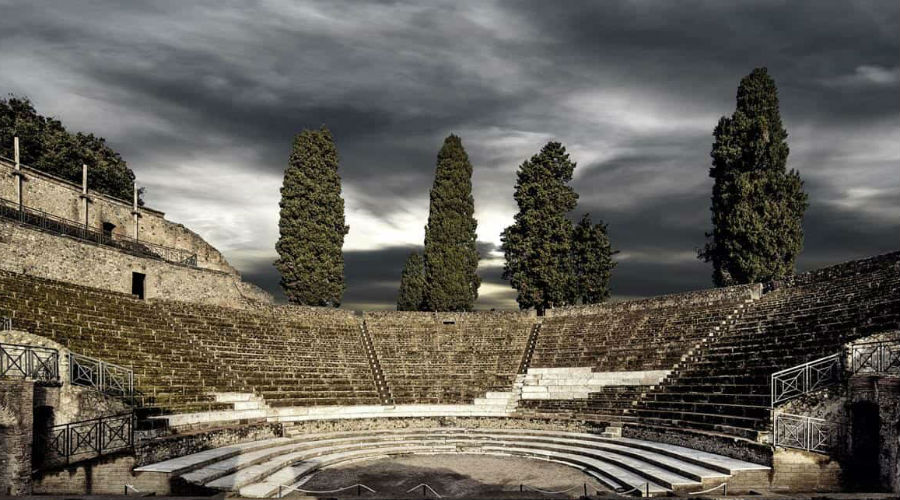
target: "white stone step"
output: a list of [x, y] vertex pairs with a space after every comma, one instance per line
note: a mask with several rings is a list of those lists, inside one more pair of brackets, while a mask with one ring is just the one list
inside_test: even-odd
[[210, 395], [214, 397], [216, 402], [226, 403], [230, 403], [248, 401], [254, 399], [255, 395], [252, 393], [224, 392], [217, 393], [210, 393]]
[[[234, 490], [251, 482], [271, 483], [270, 476], [276, 471], [319, 455], [340, 453], [343, 459], [358, 458], [367, 454], [381, 454], [381, 448], [427, 451], [456, 452], [459, 448], [468, 451], [502, 451], [512, 449], [526, 449], [539, 456], [555, 453], [572, 454], [607, 464], [606, 471], [621, 469], [667, 488], [697, 488], [701, 481], [720, 481], [728, 478], [727, 474], [675, 458], [670, 455], [687, 450], [693, 457], [699, 457], [693, 451], [664, 445], [670, 454], [659, 453], [622, 444], [622, 440], [605, 440], [592, 434], [544, 431], [439, 429], [380, 431], [374, 436], [368, 431], [300, 436], [294, 442], [234, 456], [183, 475], [184, 480], [217, 488]], [[726, 458], [708, 454], [717, 459]], [[754, 468], [766, 467], [748, 464]], [[289, 480], [277, 484], [289, 484]]]

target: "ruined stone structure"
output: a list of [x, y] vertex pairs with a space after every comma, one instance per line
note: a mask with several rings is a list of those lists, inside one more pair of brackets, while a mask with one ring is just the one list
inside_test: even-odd
[[[268, 295], [246, 283], [215, 249], [189, 230], [165, 220], [159, 212], [89, 193], [70, 183], [20, 167], [21, 176], [7, 176], [14, 165], [0, 166], [0, 309], [0, 383], [0, 493], [121, 493], [126, 486], [162, 494], [227, 490], [247, 496], [270, 496], [326, 466], [374, 456], [410, 453], [481, 453], [550, 459], [582, 469], [610, 489], [656, 495], [722, 488], [737, 491], [771, 488], [794, 491], [898, 489], [898, 409], [900, 375], [900, 252], [838, 265], [779, 282], [707, 290], [632, 301], [552, 310], [544, 317], [520, 312], [433, 313], [352, 311], [272, 304]], [[23, 178], [23, 209], [16, 200], [18, 179]], [[135, 272], [144, 276], [143, 289], [135, 290]], [[81, 445], [61, 445], [60, 435]]]
[[[844, 350], [851, 342], [891, 341], [900, 327], [900, 252], [806, 273], [784, 283], [737, 287], [554, 311], [543, 319], [524, 313], [355, 313], [332, 309], [265, 305], [237, 308], [162, 300], [144, 301], [129, 295], [10, 272], [0, 272], [0, 315], [10, 317], [16, 328], [66, 349], [134, 367], [138, 414], [150, 429], [129, 459], [108, 458], [82, 465], [79, 474], [123, 478], [162, 493], [199, 487], [232, 489], [247, 495], [266, 495], [323, 465], [366, 456], [431, 450], [434, 439], [446, 440], [448, 449], [551, 456], [594, 471], [614, 488], [645, 486], [660, 493], [694, 491], [727, 482], [732, 491], [766, 487], [797, 490], [840, 490], [857, 480], [846, 456], [863, 456], [867, 437], [859, 435], [855, 448], [826, 452], [795, 448], [773, 433], [772, 413], [807, 412], [799, 418], [829, 417], [850, 432], [864, 428], [864, 417], [880, 422], [875, 459], [882, 471], [868, 487], [897, 488], [891, 472], [897, 469], [896, 416], [897, 359], [886, 356], [886, 373], [842, 377], [844, 412], [814, 412], [815, 404], [772, 408], [772, 373]], [[223, 459], [247, 453], [247, 462], [235, 462], [232, 469], [193, 469], [191, 453], [204, 450]], [[47, 472], [31, 486], [34, 491], [63, 491], [53, 472]], [[21, 388], [5, 390], [12, 409], [29, 405]], [[264, 474], [241, 472], [261, 456], [269, 457]], [[325, 456], [303, 471], [290, 465], [303, 456]], [[12, 437], [22, 429], [21, 423], [1, 429]], [[701, 464], [688, 459], [688, 454], [707, 453]]]
[[[254, 302], [271, 302], [271, 297], [254, 285], [242, 281], [239, 274], [218, 251], [192, 231], [181, 225], [167, 220], [162, 212], [90, 191], [88, 181], [87, 188], [5, 160], [0, 160], [0, 269], [125, 293], [134, 293], [147, 298], [161, 298], [239, 307]], [[21, 204], [18, 196], [21, 183]]]

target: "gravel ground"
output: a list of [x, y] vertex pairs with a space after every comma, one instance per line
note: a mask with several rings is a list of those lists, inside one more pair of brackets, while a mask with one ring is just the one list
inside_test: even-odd
[[[377, 493], [369, 493], [364, 490], [361, 499], [382, 498], [422, 498], [421, 486], [409, 494], [406, 490], [427, 482], [442, 498], [576, 498], [583, 495], [583, 485], [587, 484], [589, 494], [607, 490], [594, 479], [574, 468], [556, 463], [516, 457], [447, 454], [443, 455], [395, 457], [352, 463], [323, 470], [316, 474], [300, 488], [313, 491], [327, 491], [359, 483], [375, 488]], [[356, 498], [356, 489], [338, 493], [317, 495], [323, 497]], [[556, 491], [575, 488], [567, 493], [547, 494], [530, 491], [529, 487], [550, 491]], [[301, 494], [297, 493], [286, 497], [300, 498]], [[436, 498], [432, 493], [428, 491], [428, 498]], [[524, 492], [520, 492], [520, 485], [525, 485]]]

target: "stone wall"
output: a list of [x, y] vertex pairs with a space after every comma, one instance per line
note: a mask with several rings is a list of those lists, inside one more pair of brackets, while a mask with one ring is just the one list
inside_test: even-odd
[[781, 288], [806, 285], [855, 275], [870, 273], [882, 268], [893, 267], [896, 271], [900, 266], [900, 251], [874, 256], [869, 258], [851, 261], [815, 270], [810, 271], [767, 283], [763, 286], [768, 291]]
[[0, 379], [0, 496], [30, 494], [32, 431], [32, 402], [34, 383], [29, 381]]
[[850, 488], [872, 490], [873, 486], [885, 491], [900, 492], [900, 376], [857, 375], [850, 379], [850, 431], [847, 443], [849, 460], [855, 462], [860, 467], [848, 467], [852, 476], [848, 478]]
[[34, 389], [33, 408], [44, 407], [52, 408], [52, 418], [47, 424], [56, 425], [131, 412], [131, 407], [120, 398], [108, 396], [91, 388], [72, 385], [69, 381], [68, 349], [55, 341], [27, 332], [13, 330], [11, 331], [0, 331], [0, 343], [7, 343], [43, 347], [57, 350], [59, 354], [59, 367], [60, 381], [56, 384], [38, 384]]
[[0, 219], [0, 269], [123, 293], [131, 293], [133, 271], [145, 274], [145, 297], [149, 299], [165, 299], [231, 307], [249, 307], [257, 302], [272, 302], [271, 296], [254, 285], [242, 281], [236, 273], [194, 268], [153, 259], [138, 257], [111, 247], [95, 245], [72, 238], [45, 232]]
[[[237, 272], [217, 250], [192, 231], [182, 225], [166, 220], [162, 212], [145, 207], [138, 207], [141, 214], [139, 221], [139, 239], [154, 244], [187, 250], [198, 255], [198, 266], [236, 274]], [[23, 203], [27, 207], [41, 210], [53, 215], [80, 223], [85, 221], [83, 202], [81, 198], [81, 186], [27, 167], [22, 168], [25, 178], [23, 182]], [[90, 191], [90, 169], [88, 175], [88, 195], [90, 199], [87, 218], [89, 226], [100, 228], [105, 223], [114, 224], [113, 234], [134, 238], [131, 200], [122, 200]], [[0, 198], [16, 202], [16, 178], [10, 175], [14, 168], [14, 164], [0, 159]]]

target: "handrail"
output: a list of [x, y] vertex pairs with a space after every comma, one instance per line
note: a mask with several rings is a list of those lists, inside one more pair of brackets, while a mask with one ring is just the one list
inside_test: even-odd
[[134, 485], [126, 483], [124, 485], [124, 492], [123, 492], [125, 496], [128, 496], [128, 491], [131, 490], [138, 494], [142, 496], [147, 496], [150, 492], [143, 491], [137, 488]]
[[850, 349], [851, 369], [852, 373], [897, 374], [900, 370], [900, 339], [882, 340], [852, 344]]
[[56, 459], [64, 459], [66, 464], [71, 463], [73, 457], [81, 457], [77, 460], [87, 459], [132, 448], [134, 444], [134, 412], [67, 423], [54, 426], [50, 428], [44, 433], [37, 435], [42, 444], [37, 448], [48, 455], [43, 457], [43, 465], [54, 465], [49, 460]]
[[44, 382], [57, 382], [59, 378], [59, 353], [56, 349], [40, 346], [36, 346], [7, 343], [0, 343], [0, 376], [13, 377], [20, 377], [26, 379], [32, 379]]
[[644, 496], [648, 497], [650, 496], [649, 491], [650, 484], [648, 481], [626, 491], [616, 492], [616, 494], [624, 496], [629, 494], [633, 492], [639, 492], [644, 494]]
[[123, 250], [129, 253], [145, 257], [156, 258], [169, 262], [193, 267], [197, 267], [197, 254], [184, 249], [163, 246], [134, 238], [130, 236], [105, 232], [101, 228], [61, 217], [36, 208], [25, 206], [10, 200], [0, 198], [0, 216], [36, 227], [90, 242]]
[[537, 488], [524, 484], [520, 485], [520, 489], [528, 489], [537, 492], [547, 494], [559, 494], [566, 493], [573, 490], [583, 488], [586, 490], [586, 482], [582, 485], [578, 485], [562, 490], [554, 491]]
[[772, 373], [770, 377], [770, 388], [771, 392], [770, 407], [774, 408], [779, 403], [835, 383], [839, 381], [842, 362], [842, 353], [837, 353], [820, 358], [798, 365]]
[[132, 369], [80, 354], [69, 353], [69, 379], [72, 384], [90, 387], [104, 393], [128, 398], [134, 396], [134, 373]]
[[819, 418], [780, 412], [774, 412], [773, 417], [773, 446], [801, 449], [812, 452], [828, 454], [833, 451], [834, 446], [839, 443], [842, 431], [842, 425]]
[[432, 494], [438, 498], [442, 498], [442, 496], [435, 491], [431, 486], [425, 483], [420, 484], [415, 486], [406, 491], [407, 494], [421, 487], [422, 489], [423, 497], [427, 496], [425, 491], [426, 489], [432, 492]]
[[694, 492], [688, 492], [687, 495], [691, 496], [695, 495], [699, 495], [709, 493], [721, 488], [723, 495], [727, 495], [727, 482], [723, 482], [723, 483], [717, 486], [705, 490]]
[[377, 491], [361, 483], [356, 483], [356, 484], [332, 490], [317, 491], [313, 490], [307, 490], [292, 486], [286, 485], [279, 485], [278, 490], [278, 495], [276, 498], [283, 498], [283, 489], [304, 493], [315, 494], [329, 494], [347, 490], [353, 488], [357, 488], [357, 496], [361, 493], [360, 489], [365, 489], [373, 493]]

